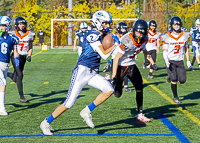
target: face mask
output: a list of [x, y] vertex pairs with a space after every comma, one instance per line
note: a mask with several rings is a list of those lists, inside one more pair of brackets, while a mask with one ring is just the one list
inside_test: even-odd
[[1, 37], [4, 31], [0, 30], [0, 35]]

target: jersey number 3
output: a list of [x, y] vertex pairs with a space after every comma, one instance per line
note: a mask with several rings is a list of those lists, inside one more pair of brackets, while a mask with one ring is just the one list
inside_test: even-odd
[[174, 54], [178, 54], [181, 47], [180, 45], [176, 45], [175, 47], [175, 51]]

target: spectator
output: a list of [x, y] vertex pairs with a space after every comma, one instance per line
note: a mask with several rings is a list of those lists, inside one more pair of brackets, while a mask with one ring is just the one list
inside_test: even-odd
[[42, 43], [44, 46], [44, 37], [45, 33], [43, 32], [41, 28], [40, 27], [38, 34], [37, 35], [39, 38], [39, 43], [41, 50], [42, 48]]

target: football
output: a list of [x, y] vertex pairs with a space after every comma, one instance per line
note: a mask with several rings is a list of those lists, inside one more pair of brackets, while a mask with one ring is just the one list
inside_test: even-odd
[[105, 50], [106, 50], [113, 46], [114, 44], [114, 40], [112, 36], [111, 38], [111, 34], [106, 35], [103, 39], [102, 44], [102, 45], [104, 49]]

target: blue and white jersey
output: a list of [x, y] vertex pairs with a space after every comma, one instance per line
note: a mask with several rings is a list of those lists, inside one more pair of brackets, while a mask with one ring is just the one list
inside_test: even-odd
[[0, 36], [0, 46], [1, 44], [0, 49], [0, 61], [3, 62], [8, 63], [10, 62], [10, 58], [11, 52], [14, 48], [14, 45], [18, 45], [19, 43], [19, 38], [16, 36], [12, 34], [7, 34], [9, 35]]
[[90, 44], [97, 42], [102, 42], [103, 36], [96, 30], [88, 30], [90, 31], [86, 31], [85, 33], [83, 46], [82, 53], [79, 58], [77, 63], [78, 65], [82, 65], [93, 69], [99, 69], [101, 57], [96, 51], [97, 50], [93, 48]]
[[200, 42], [200, 28], [196, 27], [192, 27], [190, 30], [191, 35], [192, 33], [192, 41], [199, 42]]
[[81, 30], [77, 30], [75, 33], [77, 39], [79, 39], [79, 41], [78, 46], [83, 47], [83, 46], [84, 32]]
[[[187, 31], [187, 28], [185, 27], [181, 27], [181, 31]], [[171, 32], [171, 30], [172, 32], [171, 27], [169, 27], [168, 30], [169, 31]]]

